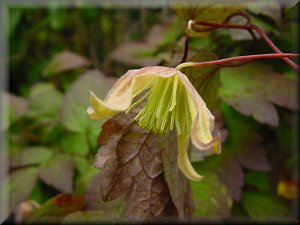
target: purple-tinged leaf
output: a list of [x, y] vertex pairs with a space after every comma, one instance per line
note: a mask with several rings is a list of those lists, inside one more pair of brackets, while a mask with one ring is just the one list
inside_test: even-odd
[[238, 161], [232, 157], [230, 157], [222, 159], [221, 164], [221, 171], [225, 171], [225, 173], [221, 173], [220, 179], [228, 188], [229, 194], [234, 200], [239, 201], [241, 197], [241, 191], [244, 184], [244, 174], [240, 165]]
[[86, 67], [90, 65], [90, 63], [87, 59], [80, 55], [79, 54], [67, 51], [65, 51], [57, 54], [53, 56], [46, 68], [42, 71], [43, 76], [47, 77], [70, 70], [82, 67]]
[[46, 184], [50, 185], [59, 190], [63, 192], [70, 193], [72, 192], [73, 188], [74, 163], [74, 162], [71, 156], [60, 154], [56, 154], [52, 159], [45, 163], [40, 167], [39, 176]]
[[106, 122], [102, 128], [98, 141], [101, 146], [96, 157], [96, 166], [101, 168], [99, 179], [101, 194], [104, 201], [113, 200], [125, 194], [125, 217], [132, 219], [136, 219], [142, 221], [162, 217], [168, 214], [176, 213], [168, 208], [172, 203], [168, 187], [164, 179], [163, 169], [162, 154], [164, 147], [163, 142], [165, 141], [165, 137], [161, 135], [155, 135], [141, 128], [137, 123], [133, 121], [133, 112], [127, 115], [123, 114], [119, 114], [112, 119]]
[[238, 160], [243, 166], [249, 169], [255, 170], [258, 171], [269, 171], [271, 168], [269, 163], [266, 158], [265, 154], [265, 150], [261, 147], [257, 145], [253, 145], [253, 146], [247, 146], [243, 152], [242, 150], [240, 154], [237, 154]]
[[36, 146], [34, 147], [28, 147], [20, 150], [11, 155], [10, 160], [10, 165], [12, 168], [17, 167], [30, 165], [39, 164], [45, 162], [51, 158], [54, 152], [50, 149], [42, 146]]

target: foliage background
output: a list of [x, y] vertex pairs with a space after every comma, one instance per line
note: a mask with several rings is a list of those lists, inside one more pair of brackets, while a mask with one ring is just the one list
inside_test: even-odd
[[[6, 96], [9, 101], [9, 119], [6, 129], [9, 145], [9, 173], [7, 189], [10, 203], [9, 210], [16, 215], [23, 215], [19, 203], [26, 202], [34, 212], [30, 220], [77, 221], [93, 221], [124, 218], [123, 205], [125, 201], [123, 197], [103, 203], [99, 195], [99, 170], [93, 166], [98, 147], [97, 138], [103, 122], [90, 121], [85, 112], [89, 103], [88, 90], [93, 90], [100, 96], [104, 96], [116, 79], [129, 69], [155, 65], [173, 66], [179, 63], [183, 53], [185, 25], [185, 19], [192, 15], [177, 3], [174, 10], [170, 8], [115, 8], [109, 5], [99, 8], [86, 6], [70, 8], [55, 6], [40, 8], [9, 7], [9, 31], [7, 37], [9, 41], [9, 87]], [[193, 219], [245, 218], [258, 219], [292, 219], [296, 217], [298, 177], [298, 156], [294, 150], [298, 147], [297, 138], [297, 74], [281, 61], [276, 59], [256, 61], [240, 67], [224, 68], [205, 82], [198, 77], [214, 74], [213, 68], [201, 69], [188, 69], [184, 70], [214, 113], [224, 138], [222, 155], [203, 155], [193, 149], [191, 155], [195, 168], [207, 177], [203, 182], [190, 182], [193, 198]], [[283, 52], [294, 52], [295, 48], [293, 32], [299, 29], [295, 11], [298, 6], [280, 5], [274, 0], [266, 8], [261, 2], [256, 7], [252, 5], [241, 8], [251, 14], [253, 23], [261, 27]], [[218, 29], [216, 32], [192, 34], [189, 57], [201, 61], [246, 54], [254, 42], [244, 33]], [[233, 9], [219, 13], [215, 7], [207, 7], [206, 13], [201, 13], [199, 20], [221, 22]], [[254, 53], [267, 53], [271, 51], [260, 38]], [[27, 200], [32, 199], [42, 206], [35, 211]], [[103, 129], [101, 136], [105, 143], [111, 141]], [[115, 118], [115, 123], [122, 123], [122, 118]], [[174, 190], [168, 186], [171, 197]], [[175, 200], [174, 205], [180, 211]], [[208, 17], [213, 13], [215, 18]]]

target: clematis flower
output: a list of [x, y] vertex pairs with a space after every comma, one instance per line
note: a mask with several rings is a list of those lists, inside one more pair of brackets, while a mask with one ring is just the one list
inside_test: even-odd
[[188, 149], [191, 138], [193, 144], [200, 150], [212, 149], [215, 153], [220, 153], [221, 149], [220, 142], [220, 135], [218, 134], [213, 137], [212, 133], [214, 126], [214, 117], [206, 106], [206, 104], [185, 75], [177, 69], [173, 68], [157, 66], [134, 70], [130, 70], [120, 78], [106, 96], [104, 100], [99, 99], [92, 91], [90, 95], [91, 106], [86, 110], [91, 119], [101, 119], [112, 116], [120, 112], [128, 112], [140, 103], [147, 98], [146, 104], [139, 112], [134, 119], [138, 122], [140, 126], [155, 133], [166, 133], [176, 128], [178, 139], [178, 165], [182, 172], [191, 180], [201, 180], [203, 177], [196, 172], [192, 166], [188, 156]]

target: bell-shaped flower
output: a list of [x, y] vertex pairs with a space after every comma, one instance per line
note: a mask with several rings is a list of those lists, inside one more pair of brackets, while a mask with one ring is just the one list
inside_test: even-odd
[[202, 176], [195, 171], [190, 162], [188, 155], [188, 149], [191, 137], [192, 143], [200, 150], [212, 149], [215, 153], [220, 153], [221, 149], [220, 142], [220, 135], [212, 136], [212, 132], [214, 127], [214, 117], [206, 106], [206, 104], [185, 75], [181, 72], [173, 68], [157, 66], [134, 70], [130, 70], [120, 78], [106, 96], [104, 100], [101, 100], [91, 91], [91, 105], [88, 109], [87, 112], [92, 119], [101, 119], [112, 116], [120, 112], [127, 112], [147, 98], [147, 102], [135, 117], [140, 126], [155, 133], [165, 133], [176, 128], [178, 137], [178, 165], [182, 172], [191, 180], [201, 180]]

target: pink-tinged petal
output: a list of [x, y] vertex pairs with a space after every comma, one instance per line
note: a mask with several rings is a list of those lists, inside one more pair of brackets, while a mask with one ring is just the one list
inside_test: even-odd
[[193, 143], [199, 150], [204, 150], [212, 148], [215, 153], [221, 153], [221, 138], [219, 133], [213, 138], [212, 133], [214, 126], [214, 117], [211, 113], [207, 107], [205, 102], [197, 92], [186, 76], [180, 72], [178, 72], [180, 78], [182, 82], [186, 88], [190, 111], [192, 120], [191, 137]]
[[162, 77], [165, 78], [173, 76], [178, 72], [173, 68], [157, 66], [152, 67], [146, 67], [141, 69], [135, 70], [130, 70], [121, 77], [116, 83], [106, 96], [104, 100], [99, 99], [92, 91], [90, 96], [91, 106], [87, 110], [88, 115], [93, 119], [100, 119], [115, 115], [119, 112], [125, 111], [131, 106], [133, 98], [142, 92], [150, 88], [158, 77]]

